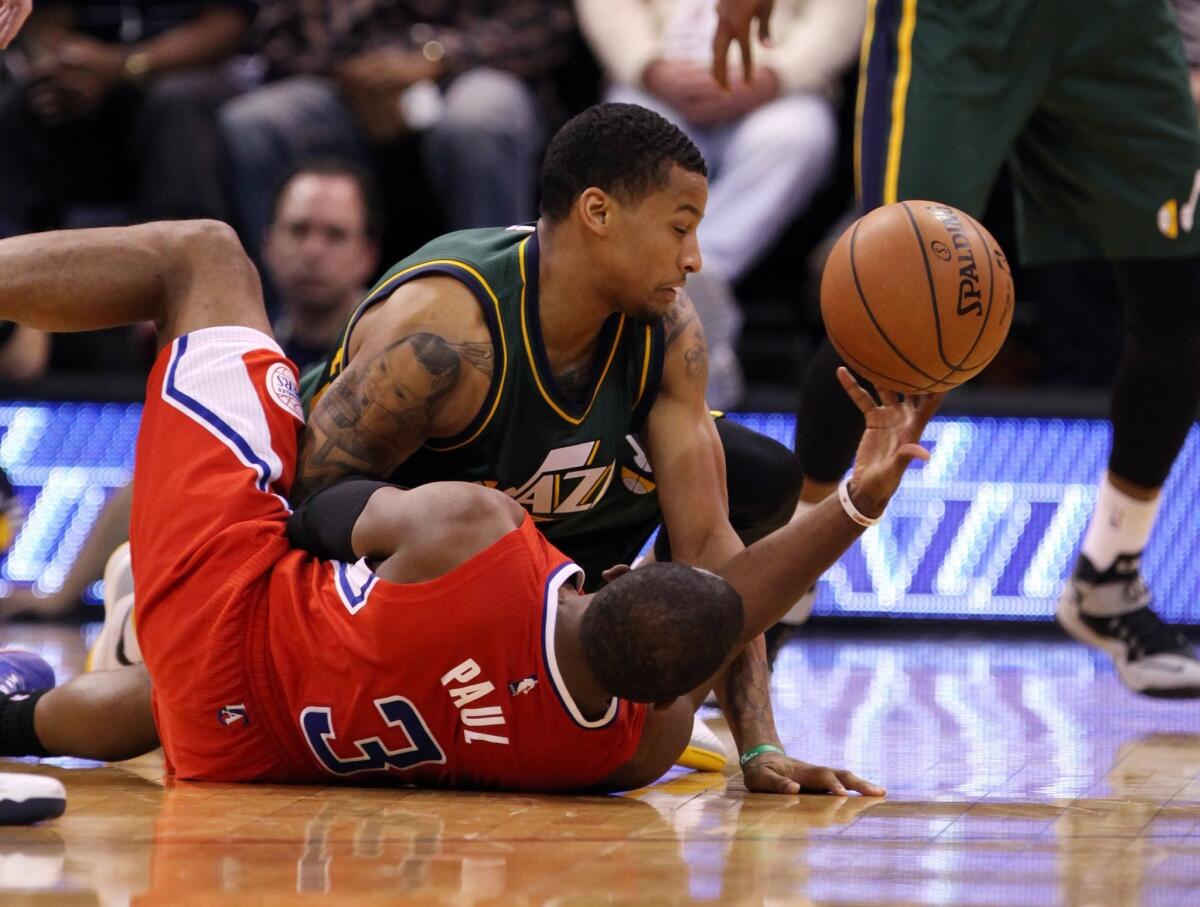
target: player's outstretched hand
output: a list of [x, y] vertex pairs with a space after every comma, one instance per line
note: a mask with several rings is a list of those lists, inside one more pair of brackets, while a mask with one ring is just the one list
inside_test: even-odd
[[855, 379], [845, 367], [838, 367], [837, 376], [847, 394], [864, 415], [865, 428], [856, 456], [852, 477], [855, 490], [854, 499], [860, 510], [867, 516], [879, 516], [897, 489], [907, 467], [914, 459], [929, 460], [929, 453], [918, 443], [926, 426], [939, 407], [945, 394], [901, 397], [891, 390], [879, 389], [879, 404]]
[[713, 55], [712, 70], [715, 80], [725, 88], [729, 88], [728, 69], [728, 58], [731, 45], [736, 41], [740, 48], [746, 84], [752, 84], [752, 51], [751, 28], [756, 19], [758, 24], [758, 38], [764, 44], [770, 44], [769, 21], [775, 0], [718, 0], [717, 8], [718, 24], [713, 40]]
[[0, 49], [6, 48], [13, 39], [29, 15], [32, 9], [32, 0], [0, 0]]
[[748, 791], [756, 792], [788, 794], [809, 793], [826, 793], [845, 797], [852, 790], [865, 796], [880, 797], [886, 796], [885, 789], [861, 778], [847, 770], [813, 765], [778, 753], [765, 753], [752, 760], [743, 770], [743, 777]]

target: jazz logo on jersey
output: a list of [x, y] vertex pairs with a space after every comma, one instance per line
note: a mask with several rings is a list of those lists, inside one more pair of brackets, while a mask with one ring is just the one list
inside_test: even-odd
[[548, 518], [587, 511], [596, 505], [607, 490], [612, 480], [616, 463], [598, 464], [594, 462], [600, 448], [600, 441], [590, 441], [551, 450], [530, 479], [520, 486], [505, 491], [536, 518]]
[[244, 704], [226, 705], [218, 711], [218, 720], [226, 726], [230, 726], [238, 722], [243, 722], [247, 727], [250, 723]]
[[650, 470], [646, 455], [631, 434], [626, 439], [633, 449], [633, 469], [615, 462], [596, 463], [601, 447], [600, 441], [589, 441], [550, 450], [531, 478], [519, 486], [507, 489], [506, 493], [524, 507], [536, 520], [551, 519], [590, 510], [602, 500], [619, 470], [622, 483], [630, 492], [644, 494], [654, 490], [654, 484], [648, 477]]
[[508, 682], [508, 687], [511, 695], [514, 696], [531, 693], [536, 686], [538, 681], [535, 674], [517, 681]]

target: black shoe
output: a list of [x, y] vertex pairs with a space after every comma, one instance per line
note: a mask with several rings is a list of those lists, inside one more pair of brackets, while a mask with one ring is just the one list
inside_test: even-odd
[[1174, 698], [1200, 697], [1200, 664], [1183, 634], [1163, 622], [1150, 607], [1152, 596], [1140, 573], [1139, 553], [1119, 556], [1111, 567], [1100, 573], [1082, 553], [1060, 597], [1056, 617], [1066, 631], [1080, 641], [1107, 652], [1112, 658], [1122, 681], [1132, 690], [1150, 696]]

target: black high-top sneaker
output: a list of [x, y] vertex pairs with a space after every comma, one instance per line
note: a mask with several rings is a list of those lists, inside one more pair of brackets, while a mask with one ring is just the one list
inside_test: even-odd
[[1185, 637], [1177, 630], [1163, 622], [1150, 607], [1152, 596], [1140, 574], [1140, 553], [1119, 556], [1112, 566], [1104, 572], [1098, 571], [1086, 556], [1080, 554], [1073, 573], [1061, 594], [1056, 616], [1058, 621], [1071, 636], [1108, 653], [1112, 658], [1122, 681], [1132, 690], [1149, 696], [1179, 698], [1200, 697], [1200, 664]]

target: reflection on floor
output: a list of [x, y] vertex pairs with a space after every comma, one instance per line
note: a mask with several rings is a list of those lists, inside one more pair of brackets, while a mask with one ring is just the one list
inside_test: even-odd
[[[1195, 905], [1200, 902], [1200, 710], [1195, 703], [1150, 701], [1123, 691], [1108, 664], [1066, 641], [858, 640], [849, 635], [795, 640], [782, 652], [775, 676], [777, 722], [793, 755], [850, 769], [889, 786], [888, 800], [748, 796], [734, 775], [677, 773], [657, 785], [622, 797], [541, 797], [377, 789], [165, 784], [157, 756], [112, 766], [66, 761], [3, 764], [6, 770], [47, 772], [65, 780], [70, 798], [66, 816], [42, 827], [0, 829], [0, 902], [71, 904], [282, 902], [311, 893], [354, 904], [403, 900], [431, 904], [666, 904], [702, 900], [741, 904]], [[77, 630], [6, 628], [5, 644], [36, 648], [68, 676], [80, 665], [84, 646]]]

